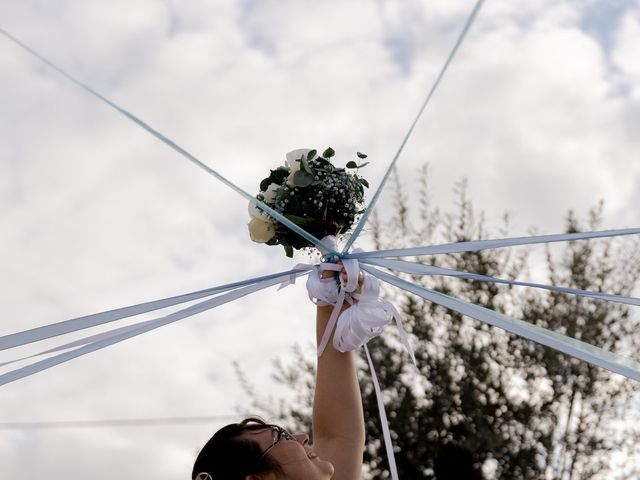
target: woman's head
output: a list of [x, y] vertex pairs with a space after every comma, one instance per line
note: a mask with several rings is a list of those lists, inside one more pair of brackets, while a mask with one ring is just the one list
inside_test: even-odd
[[333, 466], [329, 462], [322, 460], [307, 446], [308, 436], [304, 434], [292, 435], [280, 427], [266, 423], [258, 418], [248, 418], [239, 423], [227, 425], [218, 431], [205, 445], [196, 459], [192, 474], [192, 480], [245, 480], [290, 479], [329, 480], [333, 474]]

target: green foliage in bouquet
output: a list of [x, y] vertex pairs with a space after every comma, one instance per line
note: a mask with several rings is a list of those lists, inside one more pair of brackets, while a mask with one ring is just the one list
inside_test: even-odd
[[[260, 182], [260, 192], [256, 197], [319, 239], [329, 235], [339, 236], [349, 230], [359, 215], [363, 212], [364, 188], [369, 186], [368, 182], [357, 173], [370, 162], [361, 163], [354, 161], [348, 161], [345, 168], [336, 167], [332, 162], [335, 153], [332, 148], [327, 148], [320, 156], [316, 150], [300, 149], [287, 153], [287, 165], [271, 170], [270, 175]], [[293, 256], [293, 250], [313, 246], [308, 241], [277, 222], [258, 207], [250, 203], [249, 212], [252, 219], [249, 224], [249, 232], [252, 240], [269, 245], [282, 245], [288, 257]], [[358, 151], [357, 156], [360, 161], [368, 157]]]

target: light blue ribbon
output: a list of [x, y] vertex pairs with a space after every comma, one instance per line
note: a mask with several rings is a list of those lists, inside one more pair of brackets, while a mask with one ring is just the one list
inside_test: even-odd
[[521, 320], [513, 319], [488, 309], [435, 291], [404, 280], [369, 266], [362, 266], [362, 269], [388, 283], [446, 308], [525, 338], [608, 370], [640, 382], [640, 364], [632, 360], [578, 340]]
[[0, 27], [0, 33], [33, 56], [53, 69], [76, 85], [112, 108], [170, 147], [184, 157], [244, 197], [284, 225], [316, 246], [323, 248], [333, 255], [339, 255], [338, 253], [315, 237], [270, 207], [231, 182], [164, 135], [156, 130], [136, 116], [108, 99], [89, 86], [77, 79], [55, 64], [13, 36], [5, 30]]
[[121, 333], [134, 330], [139, 327], [157, 321], [154, 319], [136, 323], [86, 337], [51, 348], [32, 355], [28, 355], [23, 357], [0, 363], [0, 367], [4, 367], [8, 365], [24, 361], [30, 359], [60, 351], [68, 350], [72, 348], [84, 345]]
[[416, 275], [425, 275], [448, 276], [478, 281], [517, 286], [521, 286], [559, 292], [629, 305], [640, 306], [640, 298], [612, 294], [601, 292], [585, 290], [575, 288], [503, 279], [495, 277], [437, 267], [429, 265], [403, 261], [382, 259], [361, 259], [361, 263], [380, 266], [388, 269]]
[[485, 0], [479, 0], [471, 12], [456, 42], [440, 72], [415, 118], [388, 167], [383, 178], [370, 202], [347, 241], [342, 252], [343, 255], [347, 253], [361, 232], [383, 189], [397, 161], [416, 125], [422, 115], [455, 55], [475, 20], [479, 11]]
[[571, 241], [640, 234], [640, 228], [624, 229], [564, 234], [558, 234], [488, 240], [469, 241], [429, 246], [362, 252], [347, 254], [343, 258], [350, 259], [379, 258], [414, 256], [446, 254], [467, 252], [515, 246]]
[[258, 277], [198, 291], [138, 304], [76, 318], [0, 337], [0, 351], [88, 328], [164, 308], [202, 298], [218, 293], [253, 284], [257, 282], [278, 278], [288, 275], [306, 272], [304, 270], [296, 269]]
[[[216, 297], [196, 304], [154, 320], [142, 322], [139, 326], [132, 329], [116, 329], [112, 334], [93, 342], [84, 345], [74, 350], [57, 355], [0, 375], [0, 386], [34, 374], [83, 355], [95, 351], [177, 321], [208, 310], [284, 281], [291, 278], [291, 271], [276, 277], [266, 280], [262, 280]], [[294, 275], [299, 276], [309, 272], [302, 270]]]

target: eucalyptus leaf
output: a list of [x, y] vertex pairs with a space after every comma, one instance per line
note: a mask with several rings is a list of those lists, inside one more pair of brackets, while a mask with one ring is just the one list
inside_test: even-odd
[[368, 158], [367, 157], [367, 155], [360, 152], [357, 152], [357, 156], [362, 159]]
[[270, 176], [273, 180], [273, 182], [281, 185], [288, 176], [289, 174], [289, 170], [285, 167], [279, 167], [275, 170], [271, 170], [271, 174]]
[[312, 184], [314, 180], [314, 176], [311, 174], [300, 170], [294, 174], [293, 181], [294, 185], [298, 187], [306, 187]]
[[358, 166], [356, 162], [354, 161], [348, 161], [346, 165], [347, 168], [358, 168]]
[[362, 168], [369, 164], [371, 162], [366, 162], [360, 165], [359, 164], [357, 168]]
[[363, 178], [360, 178], [360, 183], [366, 187], [369, 188], [369, 184], [367, 180]]
[[270, 177], [269, 177], [262, 180], [259, 187], [261, 191], [266, 191], [269, 186], [272, 182], [272, 178]]
[[330, 147], [324, 151], [322, 156], [326, 158], [329, 158], [334, 156], [335, 155], [335, 151]]
[[312, 167], [310, 165], [307, 159], [303, 156], [300, 161], [301, 161], [301, 170], [302, 170], [309, 173], [313, 173]]
[[307, 153], [306, 158], [307, 161], [311, 161], [316, 155], [317, 154], [317, 150], [313, 149]]

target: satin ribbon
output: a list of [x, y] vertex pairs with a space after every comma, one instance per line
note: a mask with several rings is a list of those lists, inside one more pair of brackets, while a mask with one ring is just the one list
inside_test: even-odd
[[342, 256], [347, 259], [380, 258], [432, 255], [469, 252], [506, 247], [571, 241], [633, 235], [640, 234], [640, 228], [625, 229], [546, 235], [486, 240], [467, 241], [463, 242], [398, 249], [392, 249], [364, 252], [355, 252]]
[[[307, 288], [310, 299], [318, 306], [334, 306], [318, 348], [318, 357], [322, 354], [333, 332], [333, 345], [338, 351], [345, 352], [354, 350], [362, 346], [371, 339], [381, 334], [385, 326], [390, 323], [390, 319], [394, 320], [402, 343], [415, 364], [415, 356], [402, 322], [402, 318], [396, 307], [390, 302], [379, 297], [379, 282], [375, 277], [362, 273], [362, 290], [359, 294], [355, 290], [347, 291], [352, 288], [352, 283], [340, 278], [340, 287], [335, 278], [321, 278], [320, 273], [325, 270], [335, 270], [335, 264], [322, 264], [312, 269], [307, 280]], [[357, 271], [347, 274], [347, 278], [359, 278], [360, 272], [359, 266]], [[345, 302], [351, 305], [341, 312]]]
[[483, 275], [467, 272], [454, 270], [423, 264], [404, 261], [381, 259], [365, 258], [360, 261], [365, 264], [380, 266], [388, 269], [416, 275], [447, 276], [485, 282], [516, 286], [520, 286], [570, 294], [591, 298], [625, 304], [629, 305], [640, 306], [640, 298], [579, 289], [575, 288], [503, 279], [491, 276]]
[[305, 273], [309, 268], [294, 268], [294, 269], [258, 277], [188, 293], [111, 310], [84, 316], [31, 329], [7, 335], [0, 337], [0, 351], [85, 329], [122, 319], [188, 302], [259, 282], [274, 279], [281, 279], [287, 276], [296, 276], [300, 273]]
[[348, 239], [342, 252], [343, 255], [347, 253], [361, 232], [387, 181], [396, 164], [396, 163], [415, 127], [431, 99], [459, 48], [475, 20], [485, 0], [478, 0], [468, 17], [463, 28], [438, 75], [399, 147], [395, 155], [389, 165], [369, 204], [356, 225], [351, 235]]
[[[0, 386], [34, 374], [83, 355], [106, 347], [160, 327], [208, 310], [243, 297], [247, 295], [290, 279], [293, 271], [288, 271], [277, 275], [271, 275], [266, 279], [254, 279], [239, 283], [244, 285], [230, 292], [219, 295], [215, 297], [153, 320], [144, 321], [134, 325], [119, 328], [96, 335], [91, 336], [33, 355], [33, 357], [68, 349], [80, 345], [79, 348], [48, 358], [6, 373], [0, 376]], [[296, 276], [304, 275], [308, 271], [300, 270], [295, 273]], [[15, 363], [11, 361], [4, 364]]]
[[[325, 262], [312, 267], [306, 284], [309, 297], [317, 306], [333, 306], [332, 312], [319, 344], [317, 354], [322, 355], [333, 332], [333, 345], [338, 351], [345, 352], [354, 350], [362, 346], [371, 339], [381, 334], [385, 326], [389, 324], [391, 318], [395, 321], [401, 341], [415, 364], [415, 357], [402, 322], [401, 315], [392, 303], [379, 297], [379, 283], [377, 279], [362, 272], [358, 260], [352, 259], [342, 259], [340, 265]], [[335, 278], [322, 278], [321, 273], [325, 271], [339, 272], [345, 270]], [[332, 236], [326, 236], [321, 240], [337, 249], [336, 239]], [[341, 311], [346, 301], [351, 306]], [[362, 288], [357, 292], [362, 276]], [[302, 264], [295, 267], [302, 268]]]
[[524, 321], [511, 318], [488, 309], [435, 291], [431, 289], [412, 283], [369, 266], [362, 266], [364, 270], [392, 285], [459, 313], [515, 334], [524, 338], [554, 349], [595, 365], [640, 382], [640, 364], [635, 361], [581, 341]]
[[386, 414], [383, 397], [375, 369], [368, 349], [365, 343], [363, 346], [367, 359], [372, 378], [374, 389], [376, 396], [377, 405], [383, 433], [383, 437], [387, 454], [391, 476], [393, 480], [398, 480], [397, 465], [396, 467], [395, 456], [393, 450], [393, 444], [390, 433], [389, 424]]
[[[327, 248], [321, 241], [284, 216], [242, 189], [230, 181], [163, 134], [153, 128], [134, 114], [121, 107], [104, 96], [88, 85], [76, 78], [18, 39], [2, 28], [0, 28], [0, 33], [12, 42], [63, 76], [86, 92], [98, 99], [152, 135], [191, 162], [208, 173], [264, 211], [281, 223], [316, 246]], [[332, 254], [339, 254], [332, 250]]]

